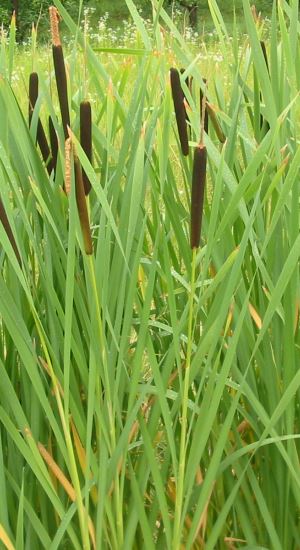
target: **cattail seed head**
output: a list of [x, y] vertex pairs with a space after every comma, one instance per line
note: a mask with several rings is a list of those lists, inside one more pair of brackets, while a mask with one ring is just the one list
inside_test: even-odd
[[[53, 162], [51, 158], [51, 154], [47, 138], [42, 124], [40, 118], [38, 118], [37, 127], [36, 140], [38, 144], [49, 175], [51, 174], [53, 167]], [[33, 111], [37, 101], [39, 92], [39, 81], [37, 73], [34, 72], [30, 74], [29, 81], [29, 127], [31, 124]]]
[[68, 135], [68, 126], [70, 126], [70, 117], [68, 100], [67, 83], [67, 79], [64, 58], [62, 47], [61, 45], [54, 45], [54, 43], [52, 47], [54, 66], [55, 74], [60, 107], [61, 114], [63, 127], [64, 131], [65, 139], [67, 139]]
[[56, 7], [54, 6], [50, 6], [49, 8], [50, 24], [52, 43], [53, 45], [57, 46], [61, 45], [61, 42], [59, 32], [59, 21], [60, 19], [58, 11]]
[[54, 170], [56, 169], [58, 154], [58, 148], [59, 148], [57, 135], [51, 116], [49, 116], [49, 129], [50, 143], [52, 156], [53, 162], [53, 166]]
[[170, 77], [172, 94], [175, 112], [179, 138], [183, 155], [187, 156], [189, 152], [188, 136], [187, 129], [186, 116], [186, 112], [184, 104], [184, 95], [181, 86], [179, 73], [177, 69], [171, 67], [170, 72]]
[[[80, 143], [84, 151], [91, 164], [92, 160], [92, 118], [91, 105], [89, 101], [83, 101], [80, 105]], [[91, 184], [87, 175], [83, 169], [82, 175], [85, 193], [86, 195], [90, 193], [91, 188]]]
[[207, 150], [204, 145], [200, 144], [200, 146], [196, 147], [194, 153], [192, 181], [191, 206], [191, 218], [190, 241], [191, 248], [198, 248], [200, 243], [204, 198], [206, 178]]
[[32, 72], [29, 77], [29, 127], [31, 124], [32, 116], [34, 108], [38, 98], [38, 94], [39, 84], [38, 75], [36, 72]]

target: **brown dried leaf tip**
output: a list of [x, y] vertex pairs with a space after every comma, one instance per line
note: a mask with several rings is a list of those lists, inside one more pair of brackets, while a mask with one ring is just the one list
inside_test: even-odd
[[186, 118], [186, 110], [184, 104], [184, 95], [181, 86], [179, 73], [177, 69], [171, 67], [170, 72], [170, 78], [172, 94], [175, 112], [178, 131], [179, 138], [183, 155], [187, 156], [189, 152], [188, 136]]
[[191, 249], [198, 248], [200, 243], [204, 198], [206, 178], [207, 152], [205, 145], [200, 144], [199, 146], [195, 148], [194, 155], [192, 182], [191, 207], [191, 219], [190, 242]]

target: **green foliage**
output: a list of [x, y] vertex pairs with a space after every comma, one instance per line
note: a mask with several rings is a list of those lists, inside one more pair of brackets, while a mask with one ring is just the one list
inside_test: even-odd
[[[230, 36], [215, 0], [210, 1], [215, 26], [214, 43], [189, 44], [164, 9], [150, 28], [139, 15], [132, 0], [126, 0], [136, 27], [125, 48], [112, 42], [109, 49], [81, 33], [59, 0], [54, 0], [74, 40], [65, 49], [73, 150], [93, 187], [86, 201], [93, 243], [93, 254], [86, 255], [78, 209], [77, 189], [72, 160], [70, 193], [64, 193], [68, 163], [53, 70], [49, 73], [50, 49], [14, 52], [14, 27], [8, 40], [2, 35], [0, 54], [0, 196], [21, 260], [16, 256], [6, 224], [0, 223], [0, 545], [12, 549], [108, 549], [225, 550], [236, 545], [249, 549], [296, 550], [300, 548], [299, 512], [300, 500], [299, 448], [300, 434], [300, 335], [299, 312], [300, 280], [300, 178], [299, 99], [300, 69], [298, 1], [278, 3], [270, 22], [254, 22], [248, 0], [242, 0], [247, 34]], [[227, 140], [221, 144], [211, 121], [204, 137], [208, 160], [208, 183], [205, 196], [201, 248], [191, 253], [189, 242], [193, 151], [200, 139], [200, 86]], [[189, 118], [190, 156], [181, 155], [169, 82], [170, 63], [184, 69], [181, 79]], [[45, 127], [51, 115], [59, 143], [58, 167], [49, 175], [36, 143], [39, 117]], [[81, 100], [91, 100], [93, 115], [93, 162], [89, 161], [79, 142]], [[27, 61], [39, 74], [40, 88], [29, 129], [23, 67]], [[260, 40], [265, 39], [268, 64]], [[194, 78], [190, 87], [186, 85], [187, 76]]]

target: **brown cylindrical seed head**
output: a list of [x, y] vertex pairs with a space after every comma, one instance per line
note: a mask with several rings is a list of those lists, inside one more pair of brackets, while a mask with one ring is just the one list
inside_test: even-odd
[[[50, 175], [53, 167], [50, 150], [45, 132], [41, 122], [38, 117], [36, 140], [40, 148], [44, 162], [45, 162], [49, 175]], [[29, 126], [31, 125], [32, 117], [34, 108], [36, 104], [38, 98], [39, 88], [39, 82], [37, 73], [34, 72], [30, 74], [29, 81]]]
[[66, 140], [68, 136], [68, 126], [70, 126], [70, 119], [68, 99], [67, 84], [67, 78], [63, 52], [61, 45], [53, 45], [52, 47], [54, 66], [57, 88], [61, 114], [64, 132]]
[[178, 131], [181, 147], [183, 155], [187, 156], [189, 152], [188, 136], [187, 129], [186, 116], [186, 112], [184, 104], [184, 95], [181, 86], [179, 73], [177, 69], [171, 67], [170, 72], [170, 77], [172, 94], [175, 112]]
[[67, 81], [65, 65], [62, 47], [61, 45], [53, 45], [52, 48], [55, 74], [58, 94], [61, 114], [63, 127], [64, 131], [65, 139], [67, 139], [68, 135], [68, 126], [70, 126], [70, 119], [68, 99], [67, 86]]
[[3, 226], [9, 240], [13, 249], [20, 267], [22, 267], [22, 263], [21, 258], [15, 239], [8, 219], [2, 200], [0, 198], [0, 220]]
[[[83, 101], [80, 105], [80, 142], [83, 149], [91, 164], [92, 160], [92, 118], [91, 105], [89, 101]], [[86, 196], [88, 195], [91, 189], [91, 184], [89, 179], [87, 175], [83, 169], [82, 175], [84, 187]]]
[[51, 116], [49, 116], [49, 129], [50, 143], [54, 169], [56, 169], [58, 153], [58, 147], [59, 147], [58, 143], [58, 139], [57, 135]]
[[76, 191], [76, 199], [79, 217], [80, 221], [84, 244], [86, 254], [90, 256], [93, 252], [93, 248], [90, 228], [89, 219], [86, 201], [83, 182], [81, 166], [78, 157], [74, 152], [75, 185]]
[[34, 108], [38, 98], [38, 91], [39, 87], [38, 74], [34, 72], [30, 74], [29, 79], [29, 126], [31, 125], [32, 115]]
[[42, 124], [39, 118], [38, 120], [37, 131], [37, 142], [40, 148], [41, 153], [47, 169], [49, 175], [51, 174], [53, 167], [53, 162], [47, 138]]
[[205, 145], [201, 145], [195, 149], [194, 154], [192, 181], [191, 206], [191, 219], [190, 242], [191, 249], [199, 247], [201, 232], [202, 219], [204, 199], [206, 176], [207, 153]]

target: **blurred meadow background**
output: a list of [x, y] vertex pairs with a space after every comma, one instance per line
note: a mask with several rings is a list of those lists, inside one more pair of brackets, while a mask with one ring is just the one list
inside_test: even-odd
[[[1, 2], [0, 89], [0, 544], [1, 550], [86, 549], [300, 550], [300, 470], [299, 466], [300, 410], [299, 260], [300, 256], [299, 166], [300, 62], [298, 0], [261, 1], [252, 6], [249, 0], [169, 3], [165, 1], [83, 2], [53, 0], [49, 23], [49, 2], [9, 2]], [[190, 14], [193, 3], [197, 9], [196, 22]], [[17, 11], [11, 19], [12, 3]]]

